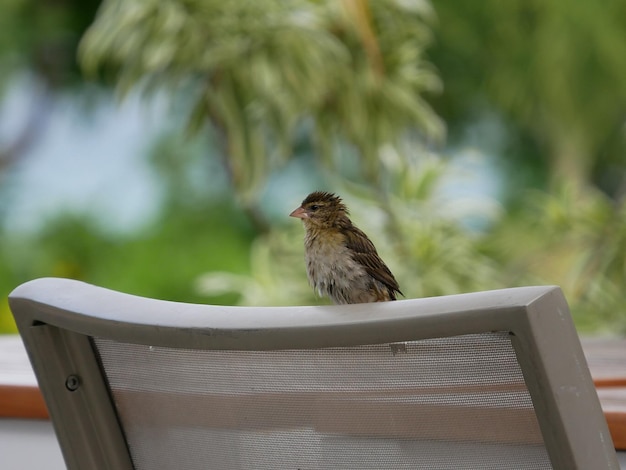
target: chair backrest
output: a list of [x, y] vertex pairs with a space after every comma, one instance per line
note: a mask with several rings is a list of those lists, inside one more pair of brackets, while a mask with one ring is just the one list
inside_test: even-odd
[[619, 469], [613, 446], [566, 302], [557, 287], [530, 287], [433, 298], [347, 306], [252, 308], [184, 304], [137, 297], [65, 279], [36, 279], [19, 287], [10, 295], [10, 304], [45, 398], [69, 469], [384, 469]]

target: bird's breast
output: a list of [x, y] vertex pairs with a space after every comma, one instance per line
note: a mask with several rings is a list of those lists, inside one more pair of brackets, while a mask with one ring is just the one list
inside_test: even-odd
[[345, 245], [344, 238], [340, 233], [334, 234], [308, 234], [305, 239], [305, 257], [309, 281], [319, 295], [327, 295], [332, 298], [335, 303], [346, 303], [352, 292], [360, 287], [367, 277], [364, 267], [353, 259], [350, 251]]

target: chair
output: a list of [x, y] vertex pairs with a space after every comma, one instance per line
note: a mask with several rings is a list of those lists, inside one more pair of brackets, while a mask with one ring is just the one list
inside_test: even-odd
[[231, 307], [187, 304], [141, 298], [71, 280], [48, 278], [24, 283], [10, 294], [10, 305], [45, 398], [68, 469], [464, 469], [619, 469], [611, 439], [566, 302], [558, 287], [531, 287], [375, 304], [305, 307]]

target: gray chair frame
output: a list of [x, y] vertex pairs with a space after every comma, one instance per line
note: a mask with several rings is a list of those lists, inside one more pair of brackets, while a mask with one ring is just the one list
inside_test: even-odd
[[262, 350], [317, 348], [396, 342], [496, 331], [508, 331], [533, 402], [548, 453], [555, 469], [619, 469], [609, 432], [566, 301], [558, 287], [524, 287], [485, 292], [372, 304], [337, 306], [277, 307], [230, 307], [177, 303], [133, 296], [67, 279], [45, 278], [24, 283], [11, 293], [9, 301], [49, 410], [68, 468], [129, 469], [133, 466], [119, 421], [89, 337], [93, 336], [138, 344], [193, 349]]

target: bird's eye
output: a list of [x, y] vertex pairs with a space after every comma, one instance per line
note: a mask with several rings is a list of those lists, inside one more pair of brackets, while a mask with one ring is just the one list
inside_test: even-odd
[[315, 211], [319, 209], [319, 205], [312, 205], [308, 208], [312, 211]]

